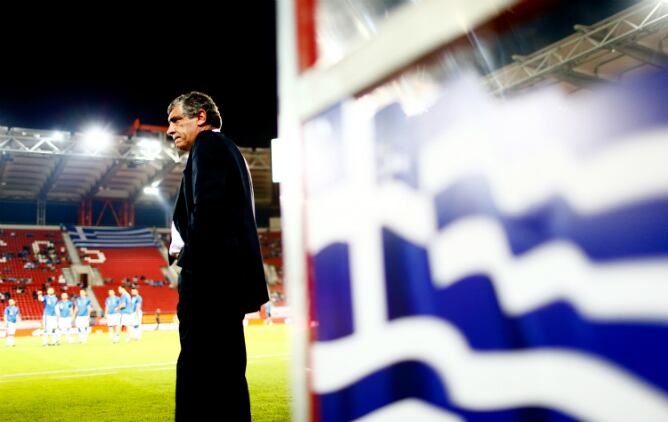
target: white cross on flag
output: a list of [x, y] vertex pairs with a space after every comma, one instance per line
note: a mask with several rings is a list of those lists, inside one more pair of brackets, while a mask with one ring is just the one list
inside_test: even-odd
[[554, 91], [541, 91], [502, 101], [481, 92], [476, 82], [466, 79], [443, 86], [438, 99], [421, 114], [408, 116], [398, 103], [374, 111], [361, 99], [343, 102], [309, 122], [305, 127], [307, 252], [311, 261], [312, 309], [317, 328], [309, 349], [314, 412], [320, 422], [367, 421], [452, 421], [456, 420], [643, 421], [668, 419], [668, 118], [668, 74], [663, 74], [625, 86], [567, 98]]

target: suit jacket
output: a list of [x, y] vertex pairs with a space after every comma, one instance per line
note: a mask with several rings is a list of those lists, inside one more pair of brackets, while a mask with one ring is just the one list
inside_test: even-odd
[[185, 244], [177, 261], [179, 266], [192, 272], [198, 283], [202, 283], [213, 293], [219, 288], [245, 313], [256, 311], [269, 300], [253, 208], [252, 185], [243, 156], [232, 141], [219, 132], [205, 131], [198, 135], [191, 149], [183, 175], [174, 210], [173, 221]]

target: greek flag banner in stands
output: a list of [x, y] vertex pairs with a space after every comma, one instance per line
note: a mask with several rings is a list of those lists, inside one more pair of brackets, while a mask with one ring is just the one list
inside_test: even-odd
[[115, 248], [150, 247], [154, 247], [158, 245], [151, 230], [147, 228], [135, 228], [131, 229], [123, 228], [88, 228], [70, 225], [68, 228], [68, 233], [76, 247]]
[[372, 110], [368, 101], [344, 101], [305, 125], [306, 227], [314, 332], [310, 346], [310, 385], [313, 395], [313, 414], [322, 422], [365, 421], [572, 421], [668, 421], [668, 73], [626, 85], [572, 96], [548, 89], [501, 100], [481, 91], [476, 81], [464, 79], [448, 84], [423, 113], [409, 115], [399, 103]]

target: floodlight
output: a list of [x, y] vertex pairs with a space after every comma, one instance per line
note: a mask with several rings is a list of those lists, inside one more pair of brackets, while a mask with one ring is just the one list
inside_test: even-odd
[[88, 129], [84, 134], [83, 142], [87, 148], [100, 151], [99, 150], [103, 149], [111, 143], [112, 137], [110, 133], [99, 127], [93, 127]]
[[143, 189], [144, 194], [156, 196], [160, 195], [159, 194], [159, 190], [157, 187], [147, 186]]

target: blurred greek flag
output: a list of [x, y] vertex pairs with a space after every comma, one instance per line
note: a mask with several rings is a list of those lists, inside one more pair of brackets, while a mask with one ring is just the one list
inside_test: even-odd
[[398, 103], [370, 112], [363, 101], [345, 101], [309, 122], [305, 129], [307, 200], [307, 246], [311, 264], [312, 308], [317, 327], [310, 349], [315, 413], [322, 422], [359, 421], [541, 420], [668, 421], [668, 92], [667, 73], [627, 85], [569, 98], [548, 89], [501, 102], [482, 92], [475, 81], [464, 79], [443, 87], [439, 99], [420, 115], [408, 116]]

